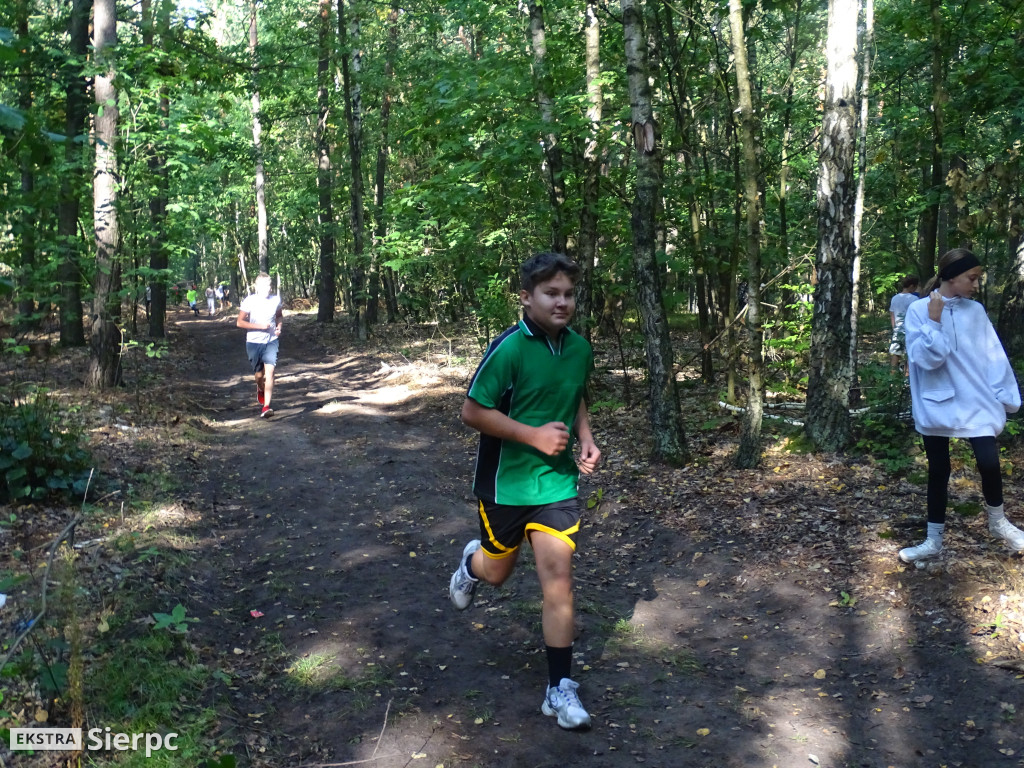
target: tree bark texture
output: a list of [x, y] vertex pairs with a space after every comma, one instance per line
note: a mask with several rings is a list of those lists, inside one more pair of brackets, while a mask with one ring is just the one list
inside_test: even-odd
[[331, 0], [320, 0], [319, 11], [320, 20], [317, 77], [318, 118], [316, 133], [318, 207], [320, 236], [320, 247], [317, 321], [326, 323], [333, 320], [335, 307], [336, 237], [332, 203], [333, 181], [334, 177], [331, 162], [331, 148], [328, 132], [328, 123], [330, 112], [331, 66], [332, 31], [331, 22]]
[[850, 363], [849, 347], [852, 328], [850, 299], [852, 290], [853, 240], [855, 132], [856, 128], [857, 36], [858, 3], [854, 0], [830, 0], [826, 51], [827, 65], [824, 112], [819, 160], [817, 201], [818, 211], [818, 244], [816, 260], [817, 283], [814, 294], [807, 403], [805, 426], [808, 436], [820, 450], [837, 451], [845, 447], [850, 439], [849, 397], [853, 374]]
[[365, 220], [363, 205], [362, 142], [362, 113], [359, 77], [361, 62], [359, 47], [360, 23], [358, 14], [354, 10], [347, 22], [344, 5], [346, 0], [338, 0], [338, 25], [342, 54], [342, 70], [345, 113], [348, 136], [352, 182], [350, 189], [350, 212], [353, 242], [353, 258], [350, 266], [351, 308], [358, 338], [365, 341], [368, 334], [366, 312]]
[[[148, 164], [153, 177], [153, 191], [149, 201], [151, 232], [149, 239], [149, 268], [162, 274], [158, 277], [149, 279], [152, 299], [148, 320], [149, 334], [152, 338], [163, 338], [165, 334], [165, 320], [167, 304], [167, 279], [163, 272], [169, 267], [169, 257], [167, 245], [166, 223], [169, 183], [165, 157], [155, 141], [149, 148]], [[152, 47], [155, 42], [154, 25], [160, 38], [160, 45], [164, 47], [170, 31], [170, 6], [168, 0], [157, 0], [155, 25], [149, 16], [148, 9], [143, 4], [143, 42]], [[162, 139], [167, 130], [169, 115], [169, 99], [166, 85], [160, 84], [158, 96], [158, 142]]]
[[[79, 191], [83, 174], [81, 144], [75, 140], [85, 131], [87, 91], [87, 82], [80, 69], [66, 65], [64, 72], [66, 97], [64, 157], [67, 171], [62, 175], [58, 208], [58, 233], [60, 245], [60, 259], [57, 270], [60, 288], [59, 311], [59, 338], [62, 347], [80, 347], [85, 345], [85, 339], [81, 293], [81, 276], [79, 242], [77, 227], [80, 210]], [[89, 39], [89, 18], [92, 5], [91, 0], [73, 0], [69, 25], [69, 46], [73, 59], [83, 60], [88, 49]]]
[[577, 253], [577, 260], [581, 268], [581, 277], [577, 284], [577, 302], [576, 325], [589, 341], [594, 324], [593, 275], [597, 263], [599, 185], [601, 159], [600, 155], [599, 132], [603, 106], [603, 97], [600, 79], [600, 27], [597, 11], [597, 0], [587, 0], [585, 24], [587, 103], [587, 116], [590, 126], [584, 150], [582, 195]]
[[563, 215], [565, 198], [563, 158], [558, 134], [550, 80], [546, 58], [546, 34], [542, 2], [529, 2], [529, 20], [530, 36], [533, 59], [533, 72], [538, 104], [544, 128], [542, 142], [545, 160], [544, 176], [547, 184], [551, 209], [551, 250], [563, 254], [567, 252], [568, 240]]
[[622, 0], [621, 5], [623, 19], [636, 174], [636, 190], [631, 214], [634, 264], [637, 281], [637, 299], [642, 321], [647, 368], [654, 458], [670, 464], [684, 464], [688, 458], [673, 365], [673, 354], [660, 284], [660, 273], [655, 251], [655, 214], [661, 187], [656, 125], [654, 120], [648, 73], [647, 43], [641, 13], [635, 0]]
[[115, 387], [120, 381], [120, 332], [114, 319], [119, 315], [119, 298], [115, 290], [119, 280], [120, 263], [118, 253], [120, 235], [117, 209], [120, 183], [117, 154], [118, 122], [117, 92], [114, 85], [116, 66], [113, 48], [116, 43], [116, 15], [115, 0], [97, 0], [95, 4], [93, 49], [98, 69], [94, 83], [94, 97], [98, 108], [94, 123], [95, 165], [93, 184], [94, 194], [93, 209], [96, 255], [95, 292], [90, 337], [91, 358], [88, 380], [92, 389], [99, 390]]
[[255, 178], [254, 187], [257, 218], [257, 252], [259, 271], [268, 273], [270, 268], [269, 255], [269, 234], [265, 190], [265, 172], [262, 141], [261, 104], [259, 87], [258, 30], [258, 0], [250, 0], [249, 50], [251, 61], [252, 92], [251, 96], [252, 110], [252, 125], [255, 166]]
[[746, 326], [747, 332], [748, 388], [747, 401], [740, 442], [735, 460], [740, 468], [754, 468], [760, 463], [761, 447], [761, 433], [764, 403], [763, 370], [763, 331], [761, 323], [760, 284], [761, 265], [760, 261], [761, 215], [759, 181], [760, 171], [757, 149], [757, 117], [755, 113], [748, 64], [743, 14], [741, 0], [730, 0], [729, 9], [730, 29], [738, 96], [739, 136], [743, 160], [743, 185], [746, 227], [745, 240], [748, 280]]
[[[381, 130], [381, 141], [378, 150], [374, 183], [375, 233], [375, 242], [374, 246], [375, 260], [379, 262], [376, 256], [387, 234], [387, 224], [385, 206], [387, 167], [390, 152], [389, 131], [392, 100], [390, 91], [394, 86], [394, 60], [398, 50], [398, 33], [399, 5], [398, 0], [392, 0], [391, 8], [388, 16], [388, 33], [384, 71], [385, 85], [380, 112]], [[385, 303], [387, 320], [391, 324], [398, 320], [398, 308], [393, 271], [384, 264], [380, 264], [380, 274]]]

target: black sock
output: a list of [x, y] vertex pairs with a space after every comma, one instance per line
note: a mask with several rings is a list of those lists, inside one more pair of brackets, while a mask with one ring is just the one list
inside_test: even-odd
[[471, 579], [478, 580], [478, 578], [473, 571], [471, 562], [472, 560], [472, 553], [466, 558], [465, 563], [466, 570]]
[[572, 652], [573, 648], [571, 645], [567, 647], [557, 647], [545, 646], [546, 650], [549, 670], [549, 685], [552, 687], [557, 687], [563, 678], [571, 678], [571, 674]]

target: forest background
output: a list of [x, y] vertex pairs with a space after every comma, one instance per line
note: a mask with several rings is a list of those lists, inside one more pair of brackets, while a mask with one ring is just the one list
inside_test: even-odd
[[[91, 344], [94, 388], [118, 383], [120, 344], [163, 338], [167, 297], [183, 284], [228, 284], [241, 297], [256, 270], [276, 273], [283, 296], [315, 301], [321, 323], [344, 311], [363, 338], [381, 322], [475, 317], [485, 338], [515, 318], [516, 265], [537, 249], [564, 251], [582, 263], [577, 324], [586, 334], [635, 332], [644, 352], [656, 457], [677, 464], [686, 460], [668, 318], [693, 317], [702, 342], [700, 373], [706, 383], [724, 371], [727, 402], [745, 401], [747, 416], [737, 462], [757, 465], [765, 392], [807, 402], [806, 433], [819, 449], [840, 450], [852, 441], [849, 408], [860, 394], [857, 357], [858, 319], [864, 311], [882, 316], [904, 273], [928, 276], [947, 247], [973, 247], [988, 270], [983, 296], [1012, 355], [1022, 347], [1021, 107], [1019, 3], [930, 3], [927, 14], [892, 3], [853, 2], [693, 4], [522, 3], [511, 9], [488, 4], [310, 3], [46, 3], [18, 0], [0, 17], [3, 257], [17, 309], [16, 328], [31, 331], [56, 307], [62, 346]], [[135, 309], [152, 288], [148, 328], [140, 329]]]
[[[62, 349], [89, 346], [89, 386], [98, 393], [123, 383], [126, 353], [165, 354], [168, 314], [185, 285], [227, 285], [237, 301], [259, 271], [269, 271], [290, 306], [315, 308], [318, 324], [346, 323], [359, 340], [386, 335], [399, 323], [471, 321], [481, 343], [515, 320], [518, 263], [539, 249], [563, 250], [581, 263], [577, 328], [616, 351], [623, 375], [645, 380], [653, 458], [675, 466], [690, 460], [679, 402], [679, 382], [698, 379], [743, 413], [735, 463], [750, 468], [762, 461], [762, 417], [779, 403], [796, 404], [808, 444], [824, 451], [867, 450], [897, 466], [907, 452], [906, 392], [883, 355], [857, 353], [863, 335], [888, 327], [887, 304], [904, 274], [933, 275], [936, 259], [950, 247], [970, 246], [987, 268], [981, 296], [1016, 367], [1024, 349], [1024, 252], [1021, 159], [1024, 53], [1020, 2], [776, 2], [523, 2], [513, 6], [472, 2], [141, 2], [17, 0], [0, 8], [0, 258], [5, 299], [3, 336], [9, 366], [54, 336]], [[30, 498], [40, 490], [80, 489], [82, 476], [53, 468], [37, 476], [13, 437], [0, 455], [10, 497]], [[12, 389], [3, 399], [5, 425], [26, 423], [16, 412], [46, 394]], [[698, 342], [687, 356], [673, 342], [672, 329], [691, 331]]]

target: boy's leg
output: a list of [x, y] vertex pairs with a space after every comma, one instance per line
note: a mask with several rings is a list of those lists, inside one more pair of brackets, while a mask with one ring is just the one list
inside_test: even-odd
[[578, 684], [571, 679], [572, 647], [575, 633], [572, 580], [572, 563], [573, 549], [567, 541], [557, 536], [534, 530], [530, 535], [543, 595], [542, 624], [549, 669], [549, 683], [541, 709], [545, 715], [557, 717], [558, 725], [565, 729], [585, 729], [590, 727], [592, 721], [577, 695]]
[[551, 647], [560, 648], [571, 646], [574, 639], [574, 621], [572, 579], [572, 561], [573, 549], [563, 540], [555, 536], [534, 530], [529, 538], [535, 553], [537, 571], [543, 595], [542, 624], [545, 644]]
[[263, 389], [264, 391], [264, 410], [269, 409], [271, 404], [274, 381], [274, 377], [275, 365], [265, 364], [264, 369]]

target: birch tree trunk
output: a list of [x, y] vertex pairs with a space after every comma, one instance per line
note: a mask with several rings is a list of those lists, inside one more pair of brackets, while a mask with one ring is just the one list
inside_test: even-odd
[[586, 77], [588, 100], [587, 118], [590, 126], [584, 149], [582, 199], [577, 260], [581, 268], [581, 277], [577, 285], [577, 325], [589, 341], [594, 324], [593, 297], [593, 274], [597, 262], [599, 185], [600, 163], [599, 128], [602, 116], [603, 97], [600, 79], [600, 27], [597, 12], [597, 0], [587, 0], [585, 26], [586, 56]]
[[[60, 245], [60, 259], [57, 270], [60, 287], [59, 312], [59, 338], [62, 347], [80, 347], [85, 345], [77, 228], [81, 204], [76, 189], [76, 180], [83, 174], [81, 145], [75, 139], [85, 131], [87, 84], [80, 67], [74, 68], [67, 67], [64, 72], [66, 99], [64, 152], [67, 171], [62, 175], [58, 208], [58, 233]], [[73, 0], [69, 25], [69, 46], [73, 59], [83, 60], [88, 50], [91, 0]]]
[[331, 160], [331, 149], [328, 133], [328, 121], [330, 113], [330, 91], [332, 80], [330, 68], [332, 35], [331, 18], [331, 0], [320, 0], [319, 7], [320, 26], [318, 43], [319, 53], [317, 72], [317, 88], [318, 118], [316, 132], [318, 206], [320, 241], [318, 300], [317, 321], [326, 323], [334, 320], [335, 302], [336, 239], [332, 205], [333, 175]]
[[117, 92], [114, 85], [116, 66], [114, 47], [116, 43], [116, 15], [115, 0], [96, 0], [94, 14], [94, 31], [93, 46], [97, 69], [94, 82], [94, 96], [97, 108], [94, 124], [95, 166], [93, 182], [94, 196], [93, 211], [96, 254], [95, 294], [90, 334], [91, 355], [88, 382], [95, 391], [117, 386], [120, 380], [120, 333], [115, 321], [119, 313], [119, 299], [114, 288], [119, 284], [120, 262], [118, 258], [119, 226], [117, 207], [120, 181], [117, 156], [118, 124]]
[[257, 253], [260, 272], [269, 272], [269, 237], [265, 190], [265, 173], [262, 143], [261, 104], [258, 81], [259, 74], [257, 9], [259, 0], [250, 0], [249, 52], [251, 60], [252, 94], [251, 98], [253, 127], [252, 126], [255, 161], [255, 198], [257, 218]]
[[637, 298], [642, 321], [647, 368], [654, 458], [670, 464], [684, 464], [688, 458], [673, 366], [673, 354], [660, 284], [660, 275], [655, 252], [655, 213], [661, 188], [656, 125], [654, 120], [648, 72], [647, 42], [643, 27], [642, 16], [635, 0], [621, 0], [636, 172], [636, 195], [632, 205], [633, 257], [637, 280]]
[[827, 69], [817, 195], [818, 216], [817, 281], [814, 295], [807, 404], [805, 428], [809, 438], [820, 450], [837, 451], [846, 446], [850, 438], [849, 396], [853, 375], [850, 362], [849, 348], [852, 329], [850, 299], [852, 291], [854, 187], [853, 177], [855, 148], [857, 65], [857, 29], [858, 7], [856, 0], [829, 0], [828, 31], [826, 50]]
[[867, 130], [869, 109], [871, 56], [874, 49], [873, 30], [873, 0], [864, 0], [864, 16], [865, 20], [862, 50], [862, 64], [863, 70], [860, 89], [860, 109], [858, 125], [858, 167], [853, 229], [854, 257], [852, 274], [850, 364], [852, 375], [852, 387], [856, 397], [852, 398], [855, 402], [859, 397], [857, 348], [858, 348], [858, 324], [860, 293], [861, 253], [860, 247], [864, 204], [867, 157]]
[[761, 267], [760, 260], [761, 212], [758, 181], [760, 174], [757, 146], [756, 121], [748, 66], [743, 14], [741, 0], [729, 0], [729, 14], [734, 65], [737, 82], [739, 122], [739, 136], [743, 160], [743, 182], [746, 228], [745, 244], [748, 278], [746, 324], [747, 331], [748, 389], [746, 408], [738, 450], [735, 461], [740, 468], [754, 468], [760, 463], [764, 392], [763, 381], [763, 330], [761, 325], [760, 282]]
[[551, 229], [551, 250], [563, 254], [567, 252], [568, 241], [563, 215], [565, 200], [563, 161], [554, 113], [554, 104], [551, 91], [551, 84], [546, 59], [546, 33], [542, 3], [530, 1], [529, 5], [530, 35], [533, 59], [533, 71], [538, 103], [545, 133], [542, 142], [545, 159], [545, 173], [552, 212]]

